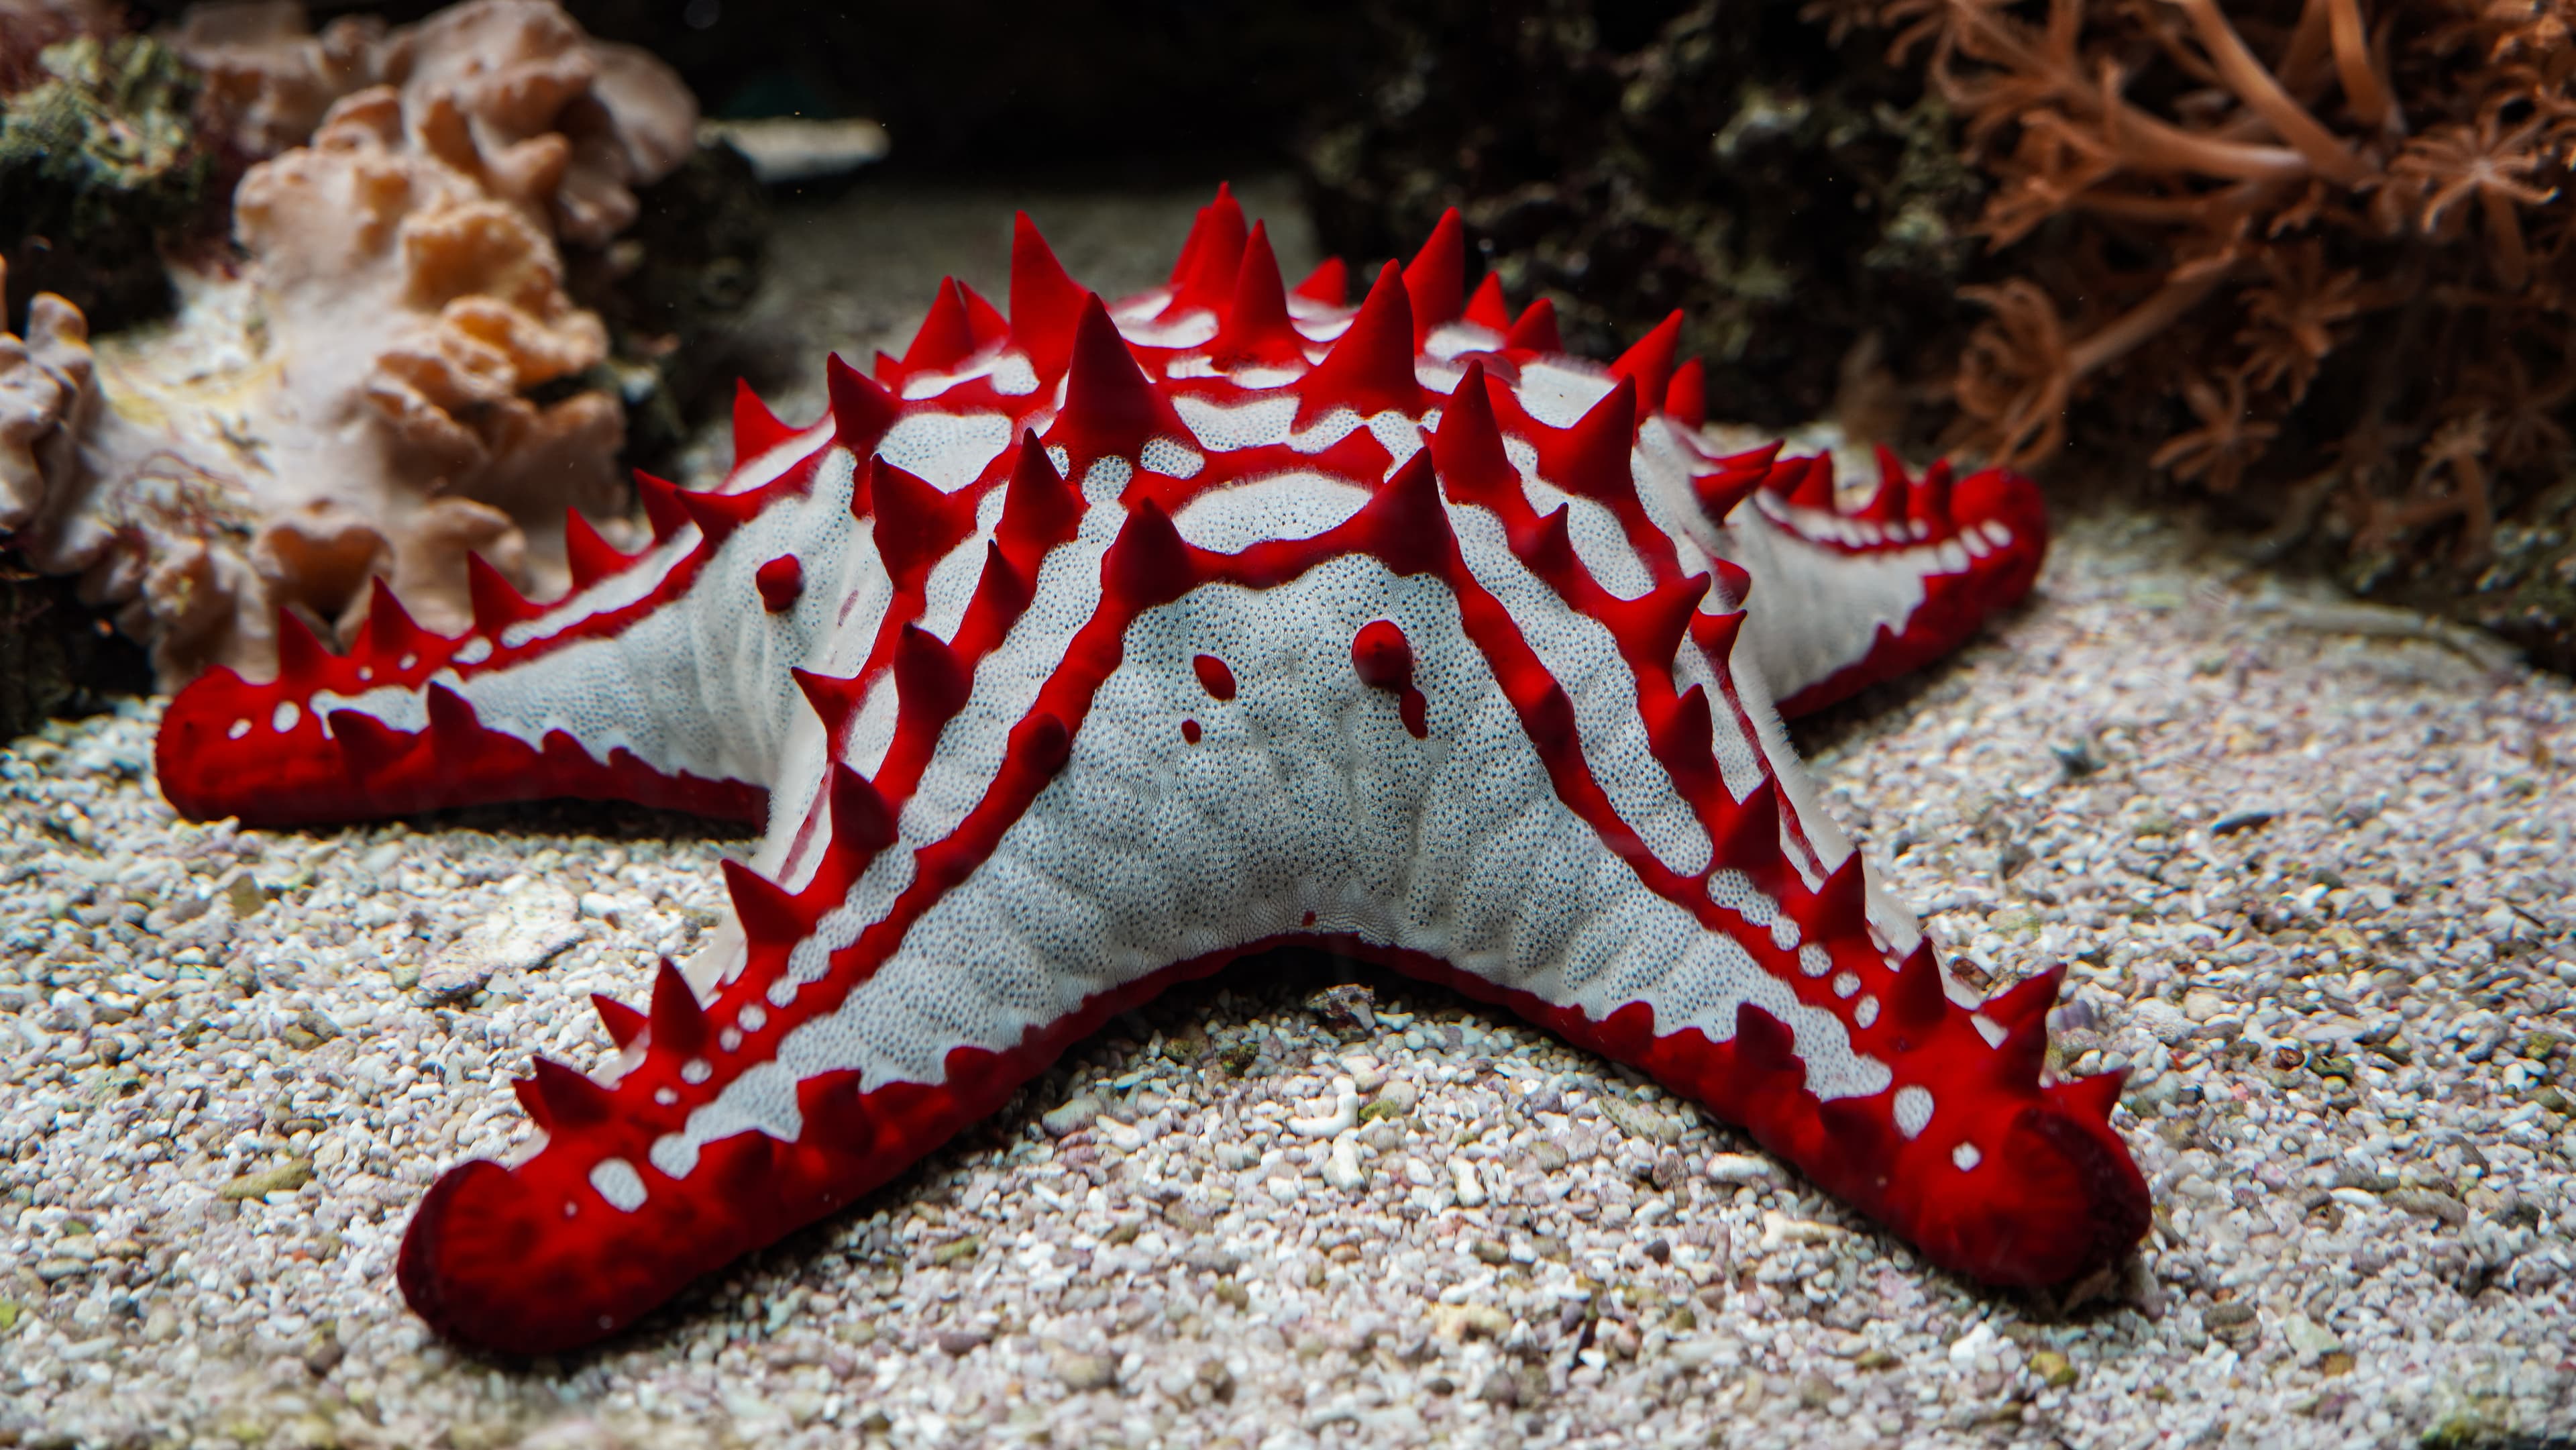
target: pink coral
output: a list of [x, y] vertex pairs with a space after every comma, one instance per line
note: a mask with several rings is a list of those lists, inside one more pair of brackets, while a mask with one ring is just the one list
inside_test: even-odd
[[233, 197], [239, 266], [175, 276], [183, 304], [174, 323], [90, 345], [81, 316], [58, 298], [37, 298], [26, 339], [0, 342], [0, 533], [45, 572], [82, 573], [87, 596], [120, 607], [119, 624], [152, 644], [163, 680], [174, 685], [214, 662], [262, 672], [274, 664], [276, 609], [290, 606], [327, 630], [352, 630], [364, 615], [369, 576], [388, 576], [425, 620], [455, 627], [471, 615], [469, 552], [522, 588], [562, 587], [564, 512], [619, 513], [622, 407], [602, 388], [540, 402], [530, 393], [575, 378], [607, 355], [603, 323], [567, 297], [557, 237], [602, 243], [635, 215], [633, 188], [685, 156], [695, 110], [676, 78], [646, 57], [593, 44], [551, 3], [479, 0], [387, 36], [361, 25], [296, 39], [273, 7], [234, 7], [181, 26], [180, 40], [216, 60], [219, 83], [255, 145], [293, 127], [315, 97], [355, 79], [373, 82], [330, 99], [308, 144], [251, 167]]

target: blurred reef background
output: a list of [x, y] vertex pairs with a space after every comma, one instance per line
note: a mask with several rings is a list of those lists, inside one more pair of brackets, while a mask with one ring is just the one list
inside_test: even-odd
[[[559, 573], [564, 505], [613, 534], [630, 509], [625, 469], [678, 471], [724, 417], [735, 375], [768, 387], [811, 377], [817, 339], [752, 305], [773, 239], [864, 211], [872, 187], [1148, 188], [1217, 178], [1291, 177], [1322, 249], [1362, 263], [1396, 254], [1451, 205], [1515, 302], [1553, 298], [1572, 350], [1606, 357], [1675, 310], [1709, 376], [1713, 416], [1784, 430], [1820, 421], [1918, 460], [1945, 449], [2017, 464], [2067, 500], [2112, 489], [2206, 517], [2216, 546], [2498, 634], [2547, 667], [2576, 670], [2575, 205], [2576, 5], [2545, 0], [1780, 0], [1493, 0], [803, 7], [755, 1], [110, 7], [65, 0], [0, 0], [0, 237], [11, 338], [0, 358], [0, 616], [24, 622], [0, 668], [0, 728], [214, 663], [262, 668], [280, 606], [331, 638], [363, 619], [373, 575], [460, 601], [468, 548], [541, 593]], [[364, 486], [298, 482], [299, 439], [272, 440], [252, 382], [339, 287], [354, 308], [394, 283], [307, 264], [261, 180], [361, 151], [426, 197], [386, 225], [454, 232], [453, 215], [514, 216], [508, 253], [400, 282], [412, 315], [355, 361], [388, 442], [331, 466]], [[472, 54], [521, 77], [513, 109], [481, 105], [452, 71]], [[188, 347], [233, 363], [175, 381], [143, 360]], [[442, 152], [434, 119], [455, 113], [468, 141]], [[468, 343], [507, 334], [497, 362]]]

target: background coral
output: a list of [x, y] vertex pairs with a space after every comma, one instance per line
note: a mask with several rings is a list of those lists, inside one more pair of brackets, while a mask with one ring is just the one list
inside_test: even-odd
[[[651, 361], [611, 368], [604, 321], [571, 297], [563, 244], [581, 247], [592, 292], [610, 296], [645, 260], [616, 239], [642, 211], [636, 191], [694, 155], [694, 103], [673, 75], [639, 50], [593, 43], [559, 8], [539, 0], [477, 0], [400, 31], [352, 21], [306, 36], [291, 6], [227, 6], [183, 21], [170, 43], [209, 77], [198, 116], [208, 150], [236, 158], [275, 143], [324, 106], [310, 141], [249, 167], [232, 196], [237, 258], [176, 270], [177, 317], [91, 344], [83, 314], [56, 296], [31, 302], [23, 339], [0, 339], [0, 531], [36, 570], [81, 573], [83, 595], [148, 642], [165, 683], [219, 662], [261, 671], [274, 660], [276, 609], [295, 609], [326, 636], [363, 618], [371, 575], [390, 578], [426, 624], [453, 629], [471, 615], [471, 554], [508, 583], [539, 592], [560, 587], [566, 509], [614, 522], [624, 512], [622, 395], [656, 397]], [[662, 287], [621, 307], [629, 339], [665, 358], [684, 351], [662, 328], [680, 307]]]
[[2226, 495], [2253, 480], [2282, 544], [2314, 531], [2344, 544], [2342, 570], [2356, 587], [2409, 593], [2505, 631], [2563, 669], [2576, 665], [2568, 509], [2548, 487], [2566, 475], [2576, 374], [2576, 198], [2566, 187], [2576, 135], [2576, 6], [2556, 0], [2064, 0], [1818, 0], [1805, 11], [1837, 31], [1889, 30], [1888, 56], [1922, 63], [1934, 92], [1960, 112], [1969, 156], [1997, 181], [1977, 226], [2008, 274], [1968, 294], [1990, 309], [1955, 372], [1956, 441], [2026, 465], [2072, 450], [2091, 459], [2129, 455], [2168, 477]]
[[1955, 294], [1977, 247], [1965, 228], [1977, 213], [1982, 184], [1959, 159], [1945, 111], [1911, 77], [1864, 56], [1857, 65], [1787, 8], [1670, 0], [1605, 6], [1569, 0], [1439, 0], [1368, 5], [1364, 74], [1320, 93], [1301, 160], [1325, 249], [1360, 257], [1392, 255], [1450, 205], [1459, 205], [1485, 259], [1516, 299], [1550, 296], [1574, 348], [1608, 356], [1677, 307], [1684, 312], [1683, 347], [1706, 361], [1716, 414], [1776, 428], [1808, 423], [1844, 399], [1874, 436], [1929, 431], [1936, 418], [1908, 418], [1914, 400], [1873, 380], [1945, 372], [1975, 318]]
[[166, 311], [169, 295], [161, 253], [221, 234], [220, 207], [207, 207], [213, 157], [201, 141], [193, 112], [198, 90], [195, 74], [168, 47], [148, 37], [113, 34], [102, 17], [83, 12], [0, 0], [0, 257], [18, 277], [22, 296], [52, 290], [110, 326]]

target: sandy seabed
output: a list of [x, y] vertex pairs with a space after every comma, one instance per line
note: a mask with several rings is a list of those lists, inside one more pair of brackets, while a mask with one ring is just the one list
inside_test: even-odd
[[[563, 1361], [504, 1367], [445, 1348], [402, 1308], [390, 1266], [412, 1204], [439, 1170], [527, 1133], [505, 1081], [539, 1052], [593, 1068], [612, 1056], [587, 994], [643, 998], [657, 957], [691, 950], [724, 908], [716, 861], [749, 843], [672, 816], [563, 804], [298, 834], [177, 822], [151, 780], [152, 705], [51, 728], [0, 750], [0, 1446], [1280, 1445], [2515, 1444], [2576, 1435], [2576, 1118], [2576, 692], [2477, 639], [2244, 568], [2171, 521], [2107, 510], [2065, 520], [2036, 598], [1950, 662], [1798, 728], [1835, 812], [1966, 969], [2002, 982], [2066, 961], [2056, 1048], [2067, 1071], [2131, 1070], [2119, 1126], [2156, 1193], [2156, 1226], [2118, 1297], [2074, 1310], [1979, 1291], [1928, 1266], [1687, 1105], [1498, 1013], [1382, 975], [1373, 1026], [1336, 1028], [1301, 1004], [1338, 974], [1319, 959], [1263, 958], [1120, 1020], [988, 1122], [852, 1210], [709, 1278], [610, 1346]], [[1010, 207], [1029, 204], [1079, 275], [1109, 290], [1153, 280], [1203, 192], [1108, 198], [870, 188], [785, 231], [768, 309], [791, 344], [874, 346], [913, 317], [942, 269], [999, 295]], [[1289, 1125], [1347, 1076], [1366, 1104], [1356, 1188], [1328, 1179], [1329, 1144]], [[1284, 192], [1252, 187], [1252, 209], [1284, 215]]]

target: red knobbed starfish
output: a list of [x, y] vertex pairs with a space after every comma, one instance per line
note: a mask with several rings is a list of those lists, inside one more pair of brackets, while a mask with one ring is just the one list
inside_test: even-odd
[[546, 795], [613, 797], [767, 822], [753, 866], [726, 865], [739, 928], [692, 979], [666, 963], [644, 1010], [598, 1000], [623, 1058], [608, 1083], [540, 1058], [518, 1094], [543, 1135], [515, 1165], [467, 1161], [433, 1186], [407, 1230], [398, 1278], [416, 1312], [451, 1337], [508, 1352], [561, 1351], [627, 1326], [687, 1281], [852, 1201], [997, 1104], [1108, 1016], [1249, 951], [1315, 942], [1494, 1001], [1699, 1101], [1947, 1266], [1997, 1284], [2059, 1283], [2117, 1259], [2147, 1224], [2147, 1190], [2108, 1118], [2119, 1080], [2041, 1081], [2054, 971], [1980, 1003], [1967, 998], [1822, 811], [1776, 720], [1945, 651], [2035, 576], [2045, 524], [2026, 480], [1887, 469], [1869, 503], [1845, 510], [1824, 461], [1711, 451], [1697, 363], [1676, 363], [1677, 315], [1606, 368], [1562, 355], [1546, 301], [1511, 316], [1493, 279], [1468, 297], [1457, 214], [1350, 309], [1338, 263], [1288, 291], [1264, 235], [1223, 191], [1202, 213], [1168, 285], [1109, 307], [1071, 281], [1021, 217], [1007, 315], [951, 281], [903, 358], [878, 357], [873, 381], [833, 359], [826, 417], [791, 429], [743, 392], [731, 476], [706, 493], [641, 481], [655, 542], [630, 558], [570, 520], [571, 593], [535, 604], [478, 568], [473, 631], [452, 640], [417, 629], [381, 585], [353, 649], [331, 655], [288, 620], [275, 682], [215, 671], [171, 703], [157, 745], [162, 787], [186, 814], [311, 823]]

